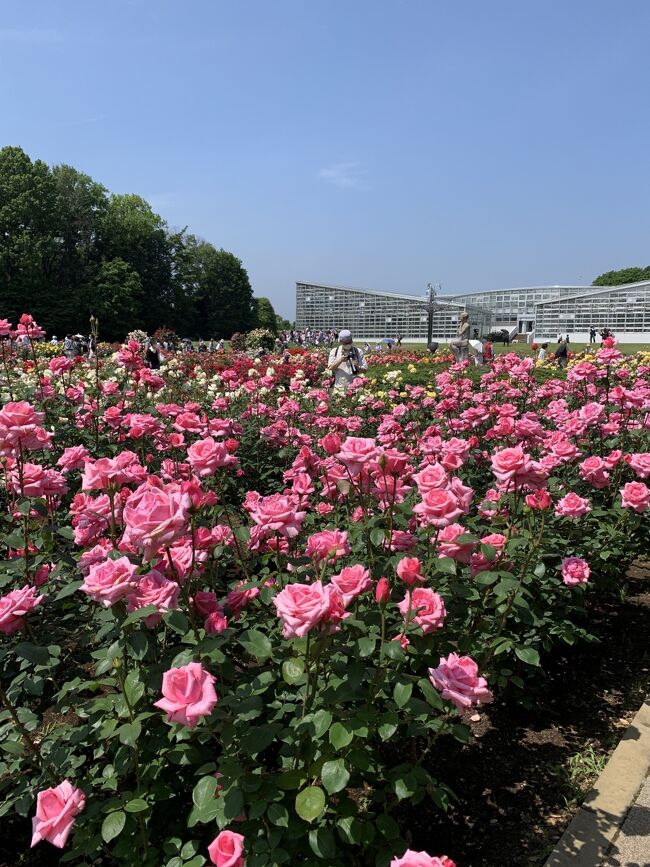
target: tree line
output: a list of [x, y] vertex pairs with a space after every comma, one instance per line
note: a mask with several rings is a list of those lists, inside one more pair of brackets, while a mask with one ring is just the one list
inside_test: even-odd
[[14, 320], [28, 310], [50, 334], [86, 333], [91, 313], [99, 319], [100, 339], [117, 340], [136, 327], [151, 333], [163, 325], [182, 336], [228, 338], [234, 333], [260, 326], [275, 329], [278, 320], [268, 299], [255, 299], [246, 269], [235, 255], [196, 237], [185, 229], [172, 230], [141, 196], [133, 194], [111, 194], [103, 185], [69, 165], [49, 166], [41, 160], [33, 160], [19, 147], [0, 148], [0, 317]]
[[592, 285], [597, 286], [610, 286], [621, 285], [638, 282], [645, 280], [650, 280], [650, 265], [644, 268], [638, 267], [630, 267], [623, 269], [606, 272], [595, 278]]

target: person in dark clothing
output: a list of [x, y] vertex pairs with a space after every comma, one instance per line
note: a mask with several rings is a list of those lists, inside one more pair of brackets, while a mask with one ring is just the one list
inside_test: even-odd
[[160, 369], [160, 354], [158, 345], [156, 341], [152, 340], [148, 342], [145, 354], [145, 361], [148, 367], [152, 369]]
[[558, 346], [555, 352], [554, 357], [558, 364], [561, 369], [566, 368], [568, 361], [568, 346], [566, 340], [560, 339]]

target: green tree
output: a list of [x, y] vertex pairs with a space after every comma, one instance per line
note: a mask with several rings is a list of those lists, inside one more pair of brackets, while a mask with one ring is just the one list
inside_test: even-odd
[[56, 207], [56, 237], [58, 253], [48, 277], [49, 317], [52, 329], [58, 333], [74, 330], [86, 330], [87, 320], [83, 311], [83, 300], [101, 264], [98, 251], [98, 235], [100, 224], [108, 208], [108, 196], [106, 188], [88, 176], [67, 165], [58, 165], [51, 170], [57, 190]]
[[269, 299], [265, 297], [254, 298], [255, 310], [255, 327], [268, 330], [276, 335], [278, 328], [278, 318]]
[[251, 285], [247, 273], [240, 260], [233, 254], [222, 249], [218, 250], [210, 244], [205, 242], [196, 244], [191, 253], [192, 297], [192, 319], [189, 324], [193, 335], [206, 337], [229, 338], [233, 333], [251, 330], [255, 323], [255, 308]]
[[95, 314], [99, 322], [100, 339], [121, 341], [127, 333], [138, 326], [138, 316], [141, 309], [143, 292], [139, 274], [120, 257], [100, 263], [92, 282], [87, 288], [83, 302], [86, 322], [91, 314]]
[[60, 242], [56, 236], [56, 185], [47, 164], [39, 160], [33, 162], [20, 147], [3, 147], [0, 151], [0, 295], [2, 303], [2, 316], [14, 320], [29, 309], [43, 327], [50, 329], [50, 300], [48, 296], [48, 277], [54, 268], [59, 252]]
[[638, 267], [633, 267], [612, 271], [606, 272], [595, 278], [592, 285], [597, 286], [609, 286], [620, 285], [637, 282], [650, 279], [650, 265], [644, 268]]
[[172, 273], [172, 249], [165, 221], [153, 211], [149, 204], [138, 195], [111, 195], [107, 208], [100, 221], [99, 251], [103, 260], [120, 258], [136, 271], [140, 279], [142, 290], [142, 304], [139, 317], [142, 327], [151, 332], [168, 319], [173, 308]]

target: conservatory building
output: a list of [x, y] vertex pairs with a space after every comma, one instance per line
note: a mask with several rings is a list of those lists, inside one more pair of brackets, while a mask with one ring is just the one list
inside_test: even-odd
[[[426, 342], [428, 322], [427, 301], [426, 297], [315, 283], [296, 282], [296, 327], [301, 330], [332, 330], [350, 329], [356, 339], [379, 340], [400, 335], [407, 341]], [[490, 312], [483, 307], [446, 298], [440, 298], [435, 301], [432, 338], [438, 341], [447, 341], [456, 337], [459, 317], [463, 310], [469, 312], [472, 330], [477, 329], [480, 335], [488, 332], [490, 324]]]

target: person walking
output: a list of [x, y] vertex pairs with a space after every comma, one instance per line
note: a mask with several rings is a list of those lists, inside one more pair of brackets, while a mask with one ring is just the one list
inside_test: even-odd
[[563, 369], [567, 367], [568, 359], [568, 346], [566, 341], [564, 338], [560, 338], [554, 357], [557, 362], [559, 368]]
[[328, 359], [328, 369], [334, 373], [334, 391], [344, 392], [356, 377], [367, 370], [368, 365], [362, 350], [354, 346], [351, 331], [344, 329], [338, 334], [339, 344], [330, 351]]
[[539, 350], [537, 356], [537, 361], [546, 361], [548, 354], [547, 349], [548, 351], [548, 344], [544, 342]]

